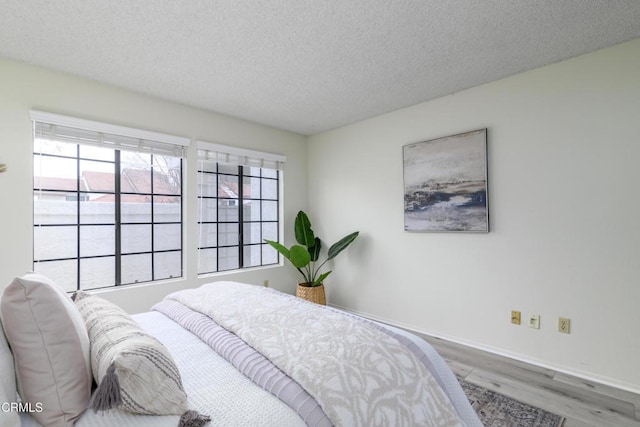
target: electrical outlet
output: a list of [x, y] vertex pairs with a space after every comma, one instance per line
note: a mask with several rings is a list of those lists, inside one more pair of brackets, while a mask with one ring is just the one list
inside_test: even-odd
[[516, 325], [520, 325], [521, 323], [521, 313], [520, 311], [512, 310], [511, 313], [511, 323]]
[[265, 287], [269, 287], [269, 280], [264, 280], [263, 282], [263, 286]]
[[570, 332], [570, 319], [568, 318], [559, 317], [558, 320], [558, 331], [560, 332], [569, 334]]
[[529, 322], [528, 324], [530, 328], [539, 329], [540, 327], [540, 316], [537, 314], [530, 314], [529, 318]]

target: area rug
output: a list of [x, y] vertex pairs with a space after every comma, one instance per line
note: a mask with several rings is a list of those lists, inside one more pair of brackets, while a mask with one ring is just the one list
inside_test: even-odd
[[474, 408], [484, 426], [489, 427], [560, 427], [564, 421], [563, 417], [521, 402], [479, 386], [477, 386], [459, 378], [460, 383], [473, 408]]

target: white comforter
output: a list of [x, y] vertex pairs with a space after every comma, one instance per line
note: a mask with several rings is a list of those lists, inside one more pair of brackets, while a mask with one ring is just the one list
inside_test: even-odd
[[[203, 330], [223, 328], [239, 337], [253, 349], [263, 355], [308, 392], [320, 405], [332, 423], [337, 426], [463, 426], [451, 402], [428, 369], [408, 346], [386, 333], [384, 329], [361, 318], [326, 308], [274, 290], [235, 282], [216, 282], [193, 289], [180, 291], [168, 296], [166, 303], [176, 302], [187, 310], [207, 316], [210, 325]], [[190, 324], [175, 317], [185, 328]]]

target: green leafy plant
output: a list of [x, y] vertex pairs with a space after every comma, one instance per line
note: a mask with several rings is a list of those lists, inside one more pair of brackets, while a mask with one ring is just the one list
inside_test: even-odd
[[296, 268], [302, 275], [304, 279], [304, 284], [311, 287], [320, 285], [323, 281], [332, 271], [320, 273], [320, 269], [330, 260], [334, 258], [351, 244], [358, 236], [359, 232], [352, 233], [344, 237], [330, 247], [328, 251], [327, 258], [323, 261], [319, 263], [320, 252], [322, 245], [321, 239], [315, 236], [311, 226], [310, 220], [305, 212], [299, 211], [296, 217], [294, 225], [295, 237], [298, 244], [288, 249], [283, 245], [277, 242], [265, 239], [265, 242], [272, 246]]

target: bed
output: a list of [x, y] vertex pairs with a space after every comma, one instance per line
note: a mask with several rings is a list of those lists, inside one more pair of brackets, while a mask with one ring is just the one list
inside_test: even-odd
[[[64, 419], [55, 425], [140, 427], [149, 426], [205, 425], [218, 426], [352, 426], [387, 425], [482, 426], [453, 373], [428, 343], [413, 334], [328, 307], [317, 305], [269, 288], [222, 280], [171, 294], [146, 313], [128, 316], [118, 308], [94, 295], [81, 292], [71, 306], [58, 294], [67, 310], [78, 310], [85, 323], [91, 351], [89, 357], [91, 376], [97, 377], [90, 392], [92, 406], [101, 391], [109, 376], [117, 374], [125, 403], [107, 410], [88, 410]], [[140, 328], [136, 339], [157, 341], [166, 351], [175, 367], [178, 384], [186, 396], [186, 401], [175, 400], [160, 407], [175, 404], [183, 409], [164, 415], [133, 414], [124, 409], [128, 396], [125, 358], [131, 351], [122, 351], [114, 358], [111, 346], [103, 351], [100, 340], [117, 328], [112, 325], [122, 325], [121, 329]], [[38, 407], [23, 407], [18, 410], [0, 412], [0, 426], [40, 426]], [[21, 388], [20, 373], [16, 385], [11, 385], [8, 359], [12, 354], [5, 343], [0, 342], [0, 359], [4, 385], [0, 384], [0, 391], [10, 398]], [[6, 309], [15, 302], [3, 294], [2, 318], [18, 371], [22, 358], [15, 352], [21, 343], [13, 344], [16, 323]], [[142, 394], [150, 394], [153, 401], [173, 393], [161, 385], [142, 385], [132, 381]], [[197, 423], [183, 422], [187, 412], [201, 416]], [[144, 380], [149, 377], [135, 360], [135, 372]], [[106, 324], [108, 333], [95, 331], [97, 323]], [[107, 363], [96, 361], [96, 353], [102, 353]], [[37, 277], [34, 283], [50, 285], [44, 278]], [[83, 361], [74, 363], [76, 375], [81, 373], [77, 366]]]

